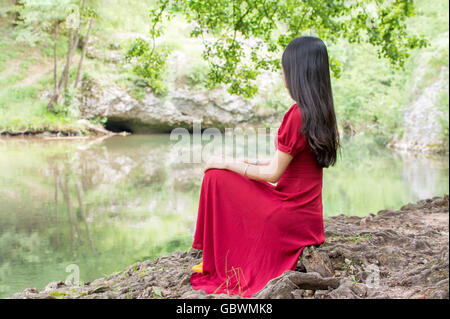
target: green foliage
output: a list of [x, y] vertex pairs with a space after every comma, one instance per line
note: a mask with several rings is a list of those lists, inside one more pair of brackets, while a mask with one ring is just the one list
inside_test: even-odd
[[206, 84], [208, 73], [208, 68], [203, 65], [196, 65], [190, 69], [186, 76], [188, 81], [188, 83], [192, 88], [201, 87], [205, 82]]
[[[156, 8], [150, 11], [151, 21], [150, 33], [153, 40], [162, 34], [162, 25], [165, 20], [170, 20], [175, 14], [180, 13], [194, 26], [190, 33], [191, 37], [199, 37], [203, 39], [204, 50], [202, 56], [210, 65], [207, 81], [207, 86], [211, 88], [221, 84], [226, 84], [230, 93], [251, 97], [257, 93], [255, 81], [261, 70], [276, 70], [280, 68], [279, 54], [292, 39], [305, 33], [314, 34], [327, 42], [334, 43], [339, 39], [346, 39], [351, 43], [368, 43], [378, 49], [378, 57], [386, 57], [394, 67], [402, 67], [409, 56], [409, 49], [425, 47], [428, 42], [421, 36], [406, 32], [406, 19], [414, 15], [415, 7], [412, 0], [381, 1], [369, 0], [350, 2], [342, 0], [336, 1], [308, 0], [309, 1], [280, 0], [194, 0], [190, 1], [172, 0], [158, 0]], [[331, 69], [337, 78], [340, 73], [340, 62], [332, 55], [330, 61]], [[141, 53], [140, 58], [159, 60], [159, 55]], [[154, 77], [159, 68], [155, 66], [152, 70], [144, 73]], [[245, 46], [244, 39], [251, 39], [253, 43], [249, 46]]]
[[144, 78], [156, 94], [161, 94], [167, 90], [167, 86], [164, 79], [164, 74], [167, 70], [166, 59], [169, 53], [168, 49], [164, 47], [153, 47], [145, 40], [141, 38], [137, 38], [133, 43], [127, 53], [126, 58], [129, 62], [134, 62], [133, 69], [136, 74]]
[[131, 96], [136, 99], [136, 100], [141, 101], [143, 100], [145, 96], [145, 92], [144, 88], [137, 86], [135, 87], [133, 87], [129, 92], [130, 96]]
[[52, 43], [52, 39], [51, 35], [55, 21], [68, 22], [67, 18], [76, 16], [74, 14], [77, 9], [76, 5], [79, 1], [67, 0], [23, 0], [22, 5], [16, 7], [17, 12], [20, 17], [15, 33], [17, 41], [30, 45], [35, 45], [38, 43]]
[[70, 114], [52, 114], [46, 110], [46, 102], [40, 99], [41, 92], [46, 88], [51, 87], [51, 74], [42, 77], [38, 83], [33, 83], [29, 85], [21, 85], [21, 82], [31, 75], [30, 65], [37, 63], [35, 54], [37, 50], [25, 49], [21, 45], [12, 46], [13, 40], [3, 36], [3, 40], [9, 50], [0, 50], [0, 69], [2, 64], [1, 60], [4, 59], [6, 76], [0, 77], [0, 131], [13, 132], [24, 132], [33, 131], [37, 132], [45, 130], [66, 132], [67, 131], [77, 131], [81, 128], [75, 124], [76, 119]]
[[56, 297], [63, 297], [68, 296], [71, 294], [66, 292], [53, 291], [49, 291], [48, 294], [49, 294]]
[[[327, 44], [330, 55], [330, 64], [337, 64], [333, 69], [342, 71], [339, 78], [333, 78], [333, 91], [339, 125], [351, 134], [351, 129], [376, 136], [377, 140], [384, 143], [391, 139], [394, 133], [401, 134], [402, 129], [401, 120], [406, 106], [413, 102], [421, 92], [436, 81], [442, 67], [448, 65], [448, 44], [448, 2], [439, 0], [416, 0], [416, 15], [405, 20], [409, 34], [425, 34], [430, 40], [429, 48], [411, 51], [411, 57], [404, 63], [404, 70], [393, 69], [389, 59], [378, 59], [376, 51], [370, 43], [348, 43], [348, 39], [338, 39], [335, 44], [329, 40]], [[52, 38], [47, 35], [32, 48], [17, 40], [18, 33], [23, 31], [23, 25], [11, 28], [12, 16], [8, 19], [0, 19], [0, 85], [0, 104], [4, 106], [0, 111], [0, 130], [24, 129], [28, 126], [37, 128], [66, 129], [73, 126], [72, 112], [63, 112], [56, 117], [46, 112], [43, 102], [39, 98], [42, 92], [52, 88], [52, 77], [47, 68], [53, 53]], [[135, 39], [137, 33], [148, 32], [148, 8], [154, 7], [153, 17], [158, 15], [160, 7], [152, 0], [135, 1], [131, 0], [87, 0], [88, 5], [94, 7], [100, 18], [93, 31], [97, 40], [93, 44], [98, 50], [109, 50], [114, 43], [114, 49], [125, 55], [130, 44], [130, 38]], [[205, 47], [201, 41], [185, 41], [195, 25], [195, 19], [188, 24], [181, 8], [170, 17], [171, 23], [164, 29], [159, 29], [158, 43], [170, 52], [177, 51], [187, 57], [186, 65], [177, 69], [173, 75], [166, 65], [162, 68], [153, 65], [142, 70], [164, 71], [158, 81], [165, 88], [173, 78], [178, 83], [186, 84], [192, 89], [203, 89], [207, 84], [212, 67], [201, 57]], [[85, 60], [85, 73], [93, 78], [104, 77], [120, 86], [138, 100], [144, 97], [143, 87], [150, 82], [134, 72], [134, 67], [128, 63], [111, 63], [93, 57]], [[257, 110], [259, 115], [268, 115], [275, 111], [281, 113], [291, 102], [280, 78], [274, 85], [258, 87], [258, 99], [262, 101]], [[64, 57], [67, 51], [67, 31], [62, 22], [57, 47], [60, 74], [65, 62]], [[43, 74], [38, 83], [33, 83], [19, 89], [13, 88], [36, 73], [36, 69]], [[204, 43], [213, 45], [223, 31], [218, 30], [204, 35]], [[272, 35], [276, 39], [287, 32], [288, 26], [279, 22]], [[425, 71], [414, 93], [411, 89], [416, 77], [419, 67]], [[441, 119], [444, 135], [449, 122], [445, 117], [445, 99], [443, 99], [444, 114]], [[260, 56], [267, 57], [271, 54], [263, 43]], [[302, 31], [302, 34], [318, 34], [313, 30]], [[151, 50], [154, 44], [149, 40], [146, 47]], [[168, 19], [165, 9], [161, 22]], [[237, 40], [242, 41], [242, 34], [238, 32]], [[251, 51], [244, 49], [249, 60]], [[137, 58], [131, 57], [132, 64], [136, 63]], [[35, 95], [30, 95], [30, 90], [37, 90]], [[373, 7], [368, 6], [366, 10], [373, 12]], [[279, 56], [280, 49], [271, 56]], [[243, 56], [241, 64], [248, 60]], [[36, 68], [37, 63], [43, 68]], [[165, 24], [158, 23], [159, 28]], [[225, 61], [218, 59], [212, 62]]]
[[145, 32], [148, 28], [148, 10], [149, 6], [154, 6], [155, 1], [151, 0], [95, 0], [90, 4], [97, 10], [100, 20], [99, 18], [98, 28], [102, 30], [102, 34], [113, 37], [118, 30], [121, 32]]
[[[342, 63], [343, 70], [342, 75], [339, 79], [333, 79], [333, 90], [335, 106], [339, 123], [345, 133], [350, 134], [361, 132], [374, 136], [380, 143], [384, 144], [392, 140], [394, 134], [401, 137], [404, 133], [403, 122], [403, 115], [408, 109], [427, 88], [440, 80], [441, 71], [448, 70], [448, 3], [437, 0], [429, 1], [418, 0], [417, 5], [417, 15], [408, 22], [408, 28], [411, 32], [424, 31], [429, 38], [429, 44], [427, 48], [412, 51], [411, 56], [404, 66], [403, 70], [393, 69], [388, 61], [384, 59], [378, 60], [370, 45], [362, 43], [358, 45], [348, 45], [345, 41], [341, 41], [329, 48], [330, 52], [339, 58]], [[449, 119], [442, 116], [444, 129]], [[449, 78], [444, 75], [443, 79]]]
[[106, 124], [107, 120], [107, 117], [96, 117], [89, 120], [92, 124]]

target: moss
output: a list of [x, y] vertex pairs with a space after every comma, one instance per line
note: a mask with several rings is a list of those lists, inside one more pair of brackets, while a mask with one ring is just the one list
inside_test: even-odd
[[48, 294], [56, 297], [70, 296], [70, 293], [66, 292], [56, 291], [52, 291], [48, 292]]
[[145, 97], [146, 93], [145, 89], [141, 87], [133, 87], [129, 92], [130, 96], [139, 101], [142, 102]]

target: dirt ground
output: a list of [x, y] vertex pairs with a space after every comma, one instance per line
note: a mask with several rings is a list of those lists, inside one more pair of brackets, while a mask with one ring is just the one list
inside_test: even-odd
[[[449, 197], [446, 195], [408, 204], [396, 211], [383, 210], [363, 218], [340, 215], [324, 220], [325, 228], [326, 242], [319, 247], [305, 247], [295, 271], [287, 271], [281, 276], [272, 280], [252, 298], [425, 298], [449, 298]], [[193, 290], [190, 284], [191, 266], [201, 262], [201, 251], [192, 249], [188, 252], [177, 251], [168, 256], [131, 265], [122, 272], [78, 286], [62, 282], [49, 283], [42, 291], [32, 288], [25, 289], [24, 292], [15, 294], [12, 298], [150, 298], [242, 298], [225, 294], [215, 295], [208, 295], [201, 291]]]

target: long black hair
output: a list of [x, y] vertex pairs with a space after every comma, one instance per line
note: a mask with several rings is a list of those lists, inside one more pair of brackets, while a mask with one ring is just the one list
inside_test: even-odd
[[340, 146], [339, 135], [334, 108], [333, 98], [331, 85], [328, 54], [326, 46], [321, 39], [311, 36], [300, 36], [290, 42], [283, 53], [282, 58], [282, 64], [286, 85], [292, 98], [300, 108], [302, 116], [302, 132], [315, 154], [319, 167], [327, 167], [332, 166], [336, 163], [337, 157], [337, 151]]

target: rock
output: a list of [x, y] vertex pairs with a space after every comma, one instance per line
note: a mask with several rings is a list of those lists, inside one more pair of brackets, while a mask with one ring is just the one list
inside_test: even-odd
[[24, 293], [28, 293], [31, 294], [35, 293], [39, 293], [39, 291], [35, 288], [26, 288], [24, 291]]
[[64, 282], [62, 281], [58, 281], [60, 282], [52, 282], [48, 284], [47, 285], [42, 292], [47, 293], [51, 291], [57, 290], [59, 288], [64, 287], [66, 286]]
[[326, 290], [332, 288], [337, 288], [339, 285], [339, 278], [323, 278], [317, 273], [304, 273], [293, 271], [286, 271], [279, 277], [273, 279], [266, 285], [267, 286], [255, 295], [256, 298], [285, 299], [290, 299], [294, 297], [292, 294], [296, 289], [311, 290]]
[[449, 299], [449, 291], [439, 290], [440, 291], [433, 292], [429, 297], [429, 298], [434, 299]]
[[334, 271], [333, 266], [327, 254], [322, 253], [318, 249], [313, 246], [309, 246], [304, 248], [301, 257], [301, 262], [304, 266], [307, 272], [314, 272], [318, 273], [323, 277], [331, 277], [334, 275]]
[[416, 208], [416, 205], [411, 203], [408, 203], [408, 204], [401, 207], [401, 210], [407, 211], [408, 210], [412, 210]]
[[181, 296], [181, 299], [196, 299], [200, 297], [202, 295], [199, 292], [195, 291], [189, 291], [185, 293]]
[[111, 288], [107, 286], [99, 286], [97, 287], [91, 288], [88, 292], [88, 294], [102, 293], [107, 291]]
[[87, 48], [86, 57], [103, 61], [105, 62], [116, 63], [123, 61], [124, 57], [121, 53], [117, 51], [120, 47], [120, 44], [110, 43], [107, 48], [101, 47], [103, 48], [96, 48], [95, 44], [97, 40], [95, 36], [92, 36], [89, 40]]
[[423, 240], [415, 240], [414, 245], [415, 249], [420, 250], [427, 250], [431, 249], [431, 248], [427, 242]]
[[370, 215], [366, 217], [361, 219], [360, 224], [361, 227], [366, 227], [368, 222], [372, 221], [373, 217], [373, 216]]
[[[425, 66], [418, 67], [421, 72], [417, 75], [411, 91], [411, 96], [418, 96], [408, 106], [404, 113], [402, 126], [403, 130], [402, 136], [396, 135], [390, 144], [393, 147], [402, 150], [411, 150], [419, 152], [429, 152], [427, 153], [448, 151], [448, 145], [445, 149], [444, 135], [442, 126], [440, 123], [440, 117], [445, 116], [439, 106], [440, 93], [448, 90], [448, 67], [441, 67], [440, 74], [436, 74], [436, 80], [426, 88], [422, 89], [424, 72]], [[423, 57], [422, 62], [427, 60]]]
[[285, 274], [281, 276], [271, 280], [261, 291], [255, 294], [254, 298], [271, 299], [292, 299], [293, 297], [292, 292], [300, 288], [292, 282]]
[[443, 198], [436, 198], [432, 203], [433, 206], [441, 207], [447, 205], [448, 205], [448, 199], [446, 200]]
[[116, 131], [146, 132], [159, 131], [168, 132], [174, 128], [182, 128], [193, 129], [193, 122], [201, 122], [201, 127], [206, 128], [210, 127], [222, 129], [248, 123], [255, 115], [252, 104], [239, 97], [231, 95], [223, 91], [217, 90], [194, 91], [185, 89], [178, 89], [168, 92], [167, 97], [158, 97], [148, 88], [143, 89], [143, 98], [138, 100], [130, 95], [131, 93], [112, 83], [98, 79], [85, 78], [82, 83], [82, 89], [78, 98], [78, 106], [82, 117], [88, 119], [100, 117], [108, 117], [107, 128]]
[[317, 273], [312, 272], [308, 273], [302, 273], [291, 271], [287, 271], [287, 275], [290, 280], [297, 286], [302, 289], [309, 290], [320, 290], [333, 288], [337, 288], [339, 284], [339, 279], [330, 277], [328, 278], [323, 278]]
[[342, 279], [338, 288], [329, 292], [319, 294], [320, 299], [321, 298], [330, 299], [360, 299], [363, 297], [358, 294], [362, 292], [360, 287], [356, 287], [355, 283], [348, 279]]
[[295, 299], [303, 299], [304, 297], [304, 295], [305, 291], [301, 289], [295, 289], [295, 290], [291, 292], [292, 297]]

